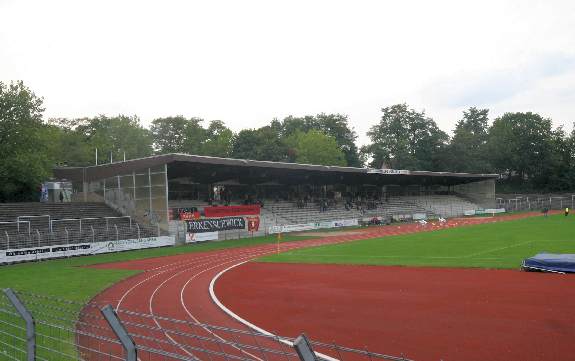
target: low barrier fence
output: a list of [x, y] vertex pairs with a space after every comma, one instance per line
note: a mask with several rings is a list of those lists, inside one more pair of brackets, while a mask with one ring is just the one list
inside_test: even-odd
[[37, 224], [31, 225], [31, 221], [23, 219], [31, 219], [24, 217], [13, 222], [0, 222], [0, 250], [28, 248], [55, 245], [103, 242], [103, 241], [129, 239], [137, 239], [161, 235], [161, 231], [158, 225], [154, 228], [140, 226], [138, 223], [132, 221], [131, 217], [114, 217], [71, 219], [52, 219], [44, 218], [49, 221], [45, 224]]
[[555, 210], [562, 210], [566, 208], [574, 209], [575, 205], [575, 194], [570, 194], [568, 195], [528, 196], [517, 196], [513, 198], [504, 198], [500, 197], [496, 198], [496, 203], [498, 207], [504, 208], [508, 211], [539, 211], [544, 209]]
[[198, 322], [192, 316], [190, 321], [122, 309], [115, 309], [108, 304], [90, 303], [86, 304], [33, 294], [5, 289], [0, 294], [0, 360], [49, 361], [53, 360], [66, 361], [86, 360], [169, 361], [224, 360], [291, 361], [382, 360], [409, 361], [404, 356], [394, 356], [327, 343], [314, 341], [303, 334], [294, 339], [228, 327], [211, 325]]

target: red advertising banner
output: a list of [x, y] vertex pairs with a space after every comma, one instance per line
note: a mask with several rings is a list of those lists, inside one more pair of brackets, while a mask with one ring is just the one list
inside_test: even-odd
[[199, 219], [200, 217], [200, 213], [198, 212], [182, 212], [178, 215], [180, 216], [180, 220], [187, 221], [185, 220], [190, 220]]
[[231, 216], [252, 215], [260, 215], [260, 205], [240, 205], [238, 206], [219, 206], [205, 207], [204, 210], [205, 217], [210, 217], [208, 218], [217, 217], [227, 217]]
[[260, 218], [256, 216], [257, 217], [246, 217], [248, 231], [251, 232], [256, 232], [259, 230]]

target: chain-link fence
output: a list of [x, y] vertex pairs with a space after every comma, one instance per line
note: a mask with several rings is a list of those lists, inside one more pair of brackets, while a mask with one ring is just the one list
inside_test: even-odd
[[0, 295], [0, 360], [16, 360], [69, 361], [82, 360], [177, 361], [208, 360], [212, 361], [253, 360], [262, 361], [363, 360], [367, 361], [386, 360], [409, 360], [401, 356], [397, 357], [374, 352], [314, 341], [303, 335], [293, 338], [255, 332], [249, 329], [240, 329], [206, 324], [190, 320], [184, 320], [122, 309], [115, 310], [109, 305], [93, 303], [85, 304], [23, 292], [15, 292], [6, 288]]

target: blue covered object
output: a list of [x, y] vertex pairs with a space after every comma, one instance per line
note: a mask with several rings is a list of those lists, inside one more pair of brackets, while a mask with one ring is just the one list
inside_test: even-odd
[[575, 254], [562, 254], [540, 253], [532, 257], [528, 258], [523, 261], [523, 268], [527, 270], [534, 270], [550, 272], [569, 273], [575, 273]]

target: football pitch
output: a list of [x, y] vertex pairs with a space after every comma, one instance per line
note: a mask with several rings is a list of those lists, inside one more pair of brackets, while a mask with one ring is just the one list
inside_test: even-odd
[[277, 255], [263, 257], [258, 260], [269, 262], [386, 265], [451, 267], [470, 267], [508, 269], [519, 268], [523, 259], [541, 252], [558, 253], [575, 253], [575, 217], [559, 215], [546, 217], [531, 217], [518, 220], [459, 227], [405, 235], [392, 236], [290, 251]]

